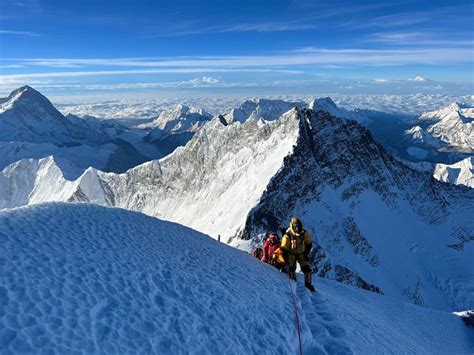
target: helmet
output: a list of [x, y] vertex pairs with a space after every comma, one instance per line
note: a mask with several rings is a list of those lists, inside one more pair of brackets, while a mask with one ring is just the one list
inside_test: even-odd
[[303, 227], [302, 223], [300, 219], [296, 217], [292, 217], [290, 221], [290, 229], [293, 234], [297, 236], [299, 236], [301, 235], [303, 231]]
[[278, 235], [274, 232], [268, 232], [267, 235], [267, 240], [269, 240], [270, 245], [274, 245], [279, 242]]

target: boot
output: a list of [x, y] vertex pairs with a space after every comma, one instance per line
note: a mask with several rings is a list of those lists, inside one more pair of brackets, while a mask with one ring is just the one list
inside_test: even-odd
[[296, 282], [297, 281], [296, 276], [296, 272], [294, 271], [289, 271], [289, 277]]
[[312, 274], [310, 273], [305, 273], [304, 275], [305, 287], [309, 289], [311, 292], [315, 292], [315, 289], [313, 285], [312, 284]]

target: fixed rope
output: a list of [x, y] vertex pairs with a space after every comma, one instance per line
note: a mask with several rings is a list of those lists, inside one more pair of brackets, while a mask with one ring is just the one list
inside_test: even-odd
[[293, 309], [294, 307], [295, 321], [298, 338], [299, 350], [299, 354], [302, 355], [301, 333], [300, 328], [299, 316], [298, 313], [296, 301], [296, 297], [293, 291], [291, 283], [291, 280], [288, 271], [287, 276], [288, 274], [288, 286], [289, 286], [292, 297]]

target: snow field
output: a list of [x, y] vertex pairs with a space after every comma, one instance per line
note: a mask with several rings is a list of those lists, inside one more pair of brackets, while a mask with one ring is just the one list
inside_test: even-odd
[[[248, 255], [191, 229], [134, 212], [86, 204], [48, 203], [15, 209], [0, 211], [0, 237], [2, 248], [0, 256], [0, 353], [102, 353], [221, 354], [297, 354], [297, 340], [291, 296], [286, 275]], [[456, 315], [421, 307], [328, 280], [315, 278], [316, 294], [304, 289], [302, 275], [298, 273], [298, 283], [290, 283], [296, 294], [301, 325], [304, 354], [397, 353], [471, 353], [474, 349], [474, 334]]]
[[0, 212], [0, 236], [3, 248], [0, 273], [0, 353], [5, 354], [22, 352], [91, 353], [128, 353], [132, 352], [177, 354], [182, 353], [293, 353], [295, 344], [288, 334], [294, 323], [289, 302], [289, 289], [282, 287], [282, 276], [270, 267], [253, 261], [251, 256], [219, 243], [191, 229], [136, 213], [90, 205], [66, 204], [46, 204]]

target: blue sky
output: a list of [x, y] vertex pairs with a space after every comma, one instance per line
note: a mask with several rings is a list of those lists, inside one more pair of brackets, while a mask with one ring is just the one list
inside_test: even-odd
[[179, 1], [114, 1], [0, 0], [0, 92], [4, 94], [19, 85], [28, 84], [50, 93], [121, 92], [212, 93], [312, 94], [319, 92], [376, 93], [407, 93], [424, 92], [462, 94], [473, 94], [474, 70], [473, 37], [474, 9], [472, 1], [315, 1]]

